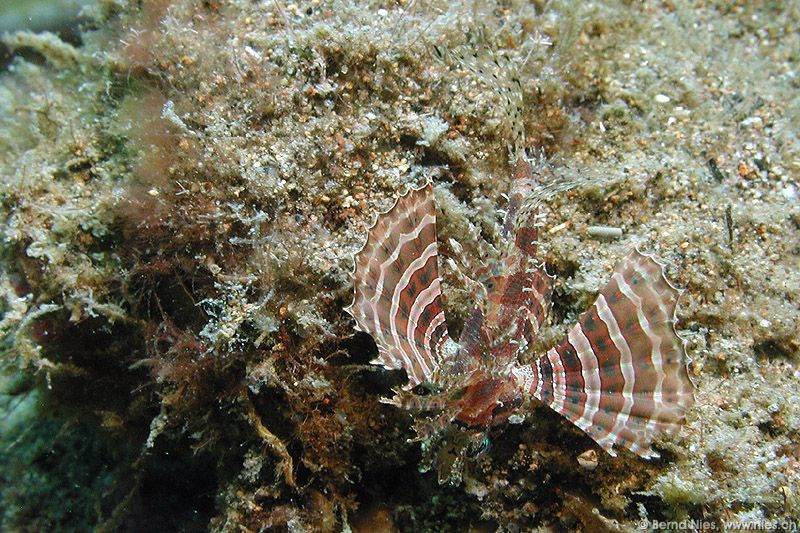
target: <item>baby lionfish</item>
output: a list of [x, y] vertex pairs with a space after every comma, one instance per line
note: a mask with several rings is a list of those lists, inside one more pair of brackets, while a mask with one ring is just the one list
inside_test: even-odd
[[[416, 427], [420, 441], [453, 423], [482, 431], [504, 421], [532, 395], [575, 424], [613, 457], [616, 444], [646, 459], [659, 456], [650, 446], [657, 433], [677, 434], [693, 401], [693, 386], [688, 375], [684, 346], [674, 329], [678, 290], [665, 278], [664, 266], [656, 257], [634, 250], [622, 259], [597, 299], [560, 342], [543, 354], [531, 354], [533, 343], [551, 307], [553, 280], [537, 257], [539, 206], [530, 196], [541, 176], [524, 157], [517, 157], [502, 235], [509, 244], [500, 259], [464, 277], [476, 303], [466, 321], [457, 343], [447, 331], [437, 260], [436, 214], [431, 183], [402, 195], [391, 209], [379, 215], [355, 261], [355, 297], [346, 311], [357, 321], [356, 329], [372, 335], [380, 353], [374, 363], [392, 369], [404, 368], [409, 384], [387, 403], [435, 415], [421, 418]], [[428, 394], [414, 394], [411, 389], [422, 383]]]

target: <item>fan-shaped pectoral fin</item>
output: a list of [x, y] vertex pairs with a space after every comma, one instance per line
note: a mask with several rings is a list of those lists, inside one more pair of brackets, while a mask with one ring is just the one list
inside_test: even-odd
[[373, 335], [380, 354], [374, 362], [392, 369], [404, 368], [409, 376], [409, 388], [431, 379], [438, 366], [441, 347], [450, 338], [447, 331], [437, 263], [438, 256], [435, 209], [432, 185], [428, 183], [420, 189], [412, 189], [400, 197], [390, 210], [381, 214], [369, 231], [367, 241], [355, 259], [355, 301], [345, 310], [356, 319], [357, 329]]
[[645, 458], [657, 457], [657, 453], [650, 446], [659, 433], [676, 434], [685, 421], [686, 412], [693, 402], [693, 385], [688, 374], [684, 342], [674, 331], [675, 313], [679, 292], [665, 277], [662, 264], [653, 257], [634, 251], [622, 260], [596, 301], [562, 341], [526, 369], [514, 371], [518, 383], [527, 383], [528, 391], [582, 429], [610, 454], [614, 455], [614, 445], [622, 446]]

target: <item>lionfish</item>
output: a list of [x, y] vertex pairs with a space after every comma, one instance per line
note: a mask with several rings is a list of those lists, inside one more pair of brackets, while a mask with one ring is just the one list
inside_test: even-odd
[[[620, 261], [598, 298], [561, 341], [541, 355], [533, 353], [534, 343], [552, 305], [554, 279], [537, 256], [541, 219], [540, 208], [545, 198], [578, 185], [580, 181], [546, 180], [545, 165], [535, 169], [526, 155], [522, 118], [522, 84], [517, 76], [506, 77], [510, 59], [488, 50], [460, 50], [433, 46], [436, 57], [443, 62], [453, 61], [495, 90], [501, 99], [513, 142], [511, 186], [500, 236], [505, 246], [498, 258], [478, 265], [466, 260], [459, 243], [450, 239], [450, 247], [466, 267], [463, 271], [451, 258], [447, 261], [470, 291], [474, 305], [456, 342], [448, 333], [439, 274], [436, 217], [432, 182], [402, 194], [388, 211], [379, 214], [354, 262], [355, 295], [346, 311], [356, 320], [356, 329], [373, 336], [380, 355], [372, 362], [390, 369], [405, 369], [409, 384], [385, 402], [434, 416], [417, 417], [418, 440], [424, 440], [454, 423], [474, 430], [474, 436], [506, 420], [530, 397], [539, 400], [575, 424], [612, 456], [619, 445], [645, 458], [659, 457], [650, 445], [657, 433], [677, 434], [693, 401], [694, 388], [688, 374], [684, 344], [674, 329], [679, 291], [667, 278], [663, 261], [634, 249]], [[412, 390], [420, 384], [427, 394], [415, 394]], [[532, 43], [549, 44], [547, 38], [537, 37]]]
[[405, 369], [409, 383], [387, 402], [416, 411], [433, 413], [415, 426], [420, 441], [452, 423], [482, 432], [506, 420], [530, 397], [538, 399], [577, 426], [613, 457], [619, 445], [646, 459], [660, 456], [650, 445], [658, 433], [677, 434], [693, 401], [693, 386], [688, 374], [684, 345], [674, 328], [679, 291], [667, 278], [662, 261], [635, 248], [621, 260], [596, 300], [560, 342], [542, 354], [529, 353], [552, 305], [554, 279], [537, 257], [540, 222], [538, 201], [528, 201], [542, 176], [525, 157], [519, 157], [515, 163], [506, 214], [501, 234], [507, 244], [499, 259], [474, 269], [469, 277], [460, 270], [475, 303], [456, 342], [448, 333], [439, 274], [435, 207], [432, 182], [408, 191], [369, 228], [366, 242], [355, 258], [355, 293], [353, 303], [345, 309], [356, 321], [356, 330], [371, 334], [380, 353], [373, 363], [392, 369]]

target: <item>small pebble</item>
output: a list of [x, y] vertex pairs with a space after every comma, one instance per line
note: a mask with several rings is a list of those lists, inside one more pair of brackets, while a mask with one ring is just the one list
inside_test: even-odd
[[577, 460], [580, 466], [590, 471], [595, 469], [598, 465], [598, 459], [596, 451], [593, 449], [589, 449], [577, 457]]
[[760, 128], [763, 124], [762, 118], [755, 116], [757, 117], [750, 117], [741, 121], [739, 126], [745, 127], [749, 127]]

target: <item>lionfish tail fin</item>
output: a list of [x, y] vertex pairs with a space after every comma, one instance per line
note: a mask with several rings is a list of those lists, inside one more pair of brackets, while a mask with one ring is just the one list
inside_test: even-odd
[[531, 365], [514, 370], [519, 385], [582, 429], [610, 454], [615, 455], [614, 446], [622, 446], [645, 458], [659, 457], [650, 444], [659, 433], [676, 434], [684, 423], [686, 412], [693, 402], [694, 388], [688, 373], [684, 343], [674, 330], [677, 301], [680, 293], [666, 278], [663, 266], [655, 257], [634, 250], [619, 263], [610, 280], [594, 303], [560, 343]]
[[437, 264], [438, 251], [437, 244], [435, 207], [431, 182], [418, 189], [411, 189], [398, 198], [393, 207], [379, 215], [374, 225], [368, 231], [367, 241], [355, 257], [355, 293], [353, 303], [345, 309], [356, 321], [358, 330], [369, 333], [375, 340], [380, 353], [373, 363], [392, 369], [405, 368], [409, 379], [409, 388], [431, 379], [439, 363], [439, 352], [453, 343], [447, 332]]

